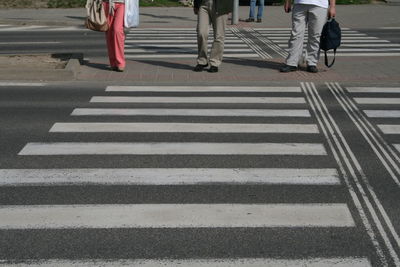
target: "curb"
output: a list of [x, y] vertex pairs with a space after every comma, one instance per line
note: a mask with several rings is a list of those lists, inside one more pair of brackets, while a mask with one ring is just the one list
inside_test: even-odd
[[0, 79], [5, 81], [9, 80], [28, 81], [68, 81], [75, 80], [80, 69], [80, 63], [83, 58], [83, 54], [71, 54], [67, 62], [66, 66], [62, 69], [54, 69], [48, 68], [40, 69], [33, 67], [21, 67], [15, 66], [8, 68], [0, 68]]

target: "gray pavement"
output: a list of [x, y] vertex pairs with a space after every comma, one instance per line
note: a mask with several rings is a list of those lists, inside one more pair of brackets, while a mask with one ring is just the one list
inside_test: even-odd
[[[272, 38], [266, 30], [273, 28], [290, 28], [290, 15], [284, 13], [281, 6], [266, 6], [263, 23], [246, 23], [242, 21], [231, 29], [240, 28], [241, 35], [254, 40], [255, 45], [251, 46], [235, 33], [228, 29], [238, 40], [242, 39], [244, 45], [254, 51], [258, 50], [270, 55], [269, 58], [256, 57], [248, 58], [225, 58], [219, 73], [211, 76], [206, 73], [192, 73], [191, 69], [195, 63], [195, 55], [190, 58], [173, 56], [167, 57], [168, 53], [161, 57], [145, 58], [133, 55], [128, 59], [126, 72], [121, 74], [108, 72], [106, 53], [103, 34], [86, 31], [72, 31], [76, 27], [81, 28], [85, 9], [14, 9], [0, 10], [1, 54], [52, 53], [64, 53], [83, 54], [85, 64], [75, 68], [67, 73], [38, 71], [35, 67], [19, 72], [17, 68], [0, 68], [0, 80], [70, 80], [91, 81], [95, 80], [129, 82], [185, 83], [198, 82], [223, 83], [228, 80], [240, 83], [262, 83], [266, 81], [325, 81], [368, 82], [379, 83], [382, 79], [389, 83], [395, 83], [400, 81], [398, 57], [396, 50], [400, 39], [399, 31], [400, 23], [400, 6], [392, 6], [385, 4], [373, 4], [375, 5], [338, 6], [337, 19], [343, 28], [358, 35], [364, 35], [365, 39], [376, 38], [378, 43], [361, 43], [362, 47], [353, 39], [353, 47], [342, 47], [343, 51], [350, 48], [358, 53], [354, 56], [339, 57], [334, 67], [328, 70], [320, 61], [320, 74], [309, 74], [303, 71], [283, 75], [276, 72], [284, 59], [284, 54], [280, 55], [273, 51], [272, 46], [265, 43], [270, 41], [280, 46], [282, 52], [286, 41]], [[194, 29], [196, 22], [191, 8], [141, 8], [141, 24], [139, 28], [131, 30], [132, 34], [128, 39], [140, 41], [142, 37], [134, 37], [137, 30], [161, 28], [171, 37], [178, 36], [168, 29], [181, 28]], [[150, 53], [161, 51], [138, 44], [130, 47]], [[359, 52], [371, 48], [381, 51], [394, 52], [371, 57], [372, 52]], [[247, 17], [248, 7], [240, 6], [240, 17], [243, 21]], [[187, 51], [195, 53], [195, 47], [178, 52]], [[154, 45], [158, 42], [157, 34], [153, 36]], [[381, 42], [387, 42], [388, 46], [382, 46]], [[262, 29], [254, 32], [251, 28]], [[45, 44], [40, 42], [55, 43], [59, 44]], [[227, 44], [226, 48], [235, 49]], [[54, 27], [54, 31], [47, 31]], [[286, 32], [287, 39], [290, 34]], [[175, 44], [172, 39], [170, 44]]]

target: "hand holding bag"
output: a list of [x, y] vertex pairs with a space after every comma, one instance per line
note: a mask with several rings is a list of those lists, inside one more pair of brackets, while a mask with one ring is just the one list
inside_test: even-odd
[[108, 30], [108, 25], [106, 13], [104, 9], [103, 2], [102, 0], [87, 0], [86, 4], [87, 16], [85, 24], [86, 28], [96, 31], [104, 32]]
[[[321, 34], [320, 41], [320, 49], [324, 51], [325, 53], [325, 65], [329, 68], [334, 64], [335, 60], [336, 51], [339, 46], [340, 46], [341, 42], [341, 30], [339, 26], [339, 23], [336, 22], [334, 18], [333, 18], [329, 20], [328, 20], [324, 26]], [[334, 53], [334, 58], [331, 64], [328, 64], [328, 62], [327, 51], [333, 49]]]

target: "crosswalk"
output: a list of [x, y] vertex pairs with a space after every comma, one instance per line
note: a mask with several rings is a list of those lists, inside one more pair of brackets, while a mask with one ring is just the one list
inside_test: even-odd
[[[192, 28], [155, 28], [151, 29], [131, 29], [129, 33], [126, 36], [126, 57], [131, 59], [150, 58], [193, 58], [197, 57], [197, 39], [196, 30]], [[259, 55], [253, 50], [241, 39], [237, 37], [234, 33], [227, 29], [225, 41], [224, 57], [245, 58], [259, 57]], [[209, 47], [211, 46], [212, 38], [212, 33], [210, 33], [209, 43]]]
[[[337, 56], [361, 56], [365, 57], [386, 56], [400, 56], [400, 44], [389, 42], [391, 41], [368, 35], [359, 31], [347, 28], [342, 28], [342, 39], [340, 48], [337, 51]], [[291, 28], [256, 28], [255, 30], [262, 35], [281, 47], [283, 49], [288, 50], [288, 44]], [[307, 30], [304, 41], [305, 45], [307, 41]]]
[[[130, 59], [195, 58], [197, 55], [197, 40], [195, 28], [132, 28], [126, 34], [126, 48], [125, 50], [126, 58]], [[231, 27], [226, 29], [226, 35], [224, 57], [229, 58], [255, 58], [270, 59], [276, 57], [287, 57], [288, 42], [290, 35], [290, 28], [241, 28]], [[342, 28], [342, 42], [341, 46], [338, 50], [337, 56], [373, 57], [386, 56], [400, 56], [400, 44], [391, 42], [388, 40], [369, 35], [360, 31], [347, 28]], [[65, 32], [88, 31], [81, 26], [66, 26], [62, 27], [30, 25], [26, 26], [0, 25], [0, 32], [12, 32], [16, 31], [27, 32]], [[13, 45], [30, 45], [34, 44], [59, 45], [60, 42], [49, 41], [41, 42], [35, 42], [4, 40], [0, 45], [8, 46]], [[212, 31], [210, 31], [209, 46], [211, 46], [212, 38]]]
[[[351, 117], [358, 128], [373, 149], [375, 153], [385, 167], [392, 178], [394, 184], [400, 187], [400, 164], [400, 146], [398, 141], [390, 142], [400, 134], [400, 128], [399, 119], [400, 114], [399, 110], [400, 106], [400, 88], [396, 87], [347, 87], [343, 88], [339, 83], [333, 84], [329, 84], [330, 88], [341, 102], [343, 106]], [[400, 238], [398, 237], [398, 241], [400, 244]]]
[[[239, 87], [109, 86], [104, 93], [93, 96], [85, 107], [75, 107], [67, 121], [55, 122], [49, 130], [50, 139], [43, 142], [29, 142], [19, 151], [19, 157], [34, 160], [39, 157], [48, 161], [59, 157], [65, 164], [77, 157], [81, 163], [101, 161], [103, 166], [71, 168], [0, 169], [0, 188], [31, 188], [47, 192], [45, 198], [50, 198], [45, 203], [32, 199], [32, 203], [0, 206], [0, 234], [6, 231], [10, 255], [3, 253], [1, 260], [11, 266], [281, 266], [372, 266], [367, 253], [349, 254], [342, 242], [356, 246], [359, 241], [356, 229], [357, 216], [351, 211], [346, 197], [338, 200], [333, 194], [343, 195], [344, 185], [329, 150], [325, 145], [318, 126], [300, 86], [274, 87]], [[78, 201], [72, 197], [74, 189], [94, 195], [109, 194], [115, 190], [105, 201], [84, 201], [89, 195]], [[19, 256], [13, 242], [24, 238], [28, 247], [33, 236], [38, 241]], [[64, 200], [52, 203], [51, 196], [62, 189], [71, 190]], [[261, 194], [257, 202], [248, 197], [241, 199], [243, 192], [250, 195]], [[344, 235], [355, 235], [349, 239], [332, 240], [332, 235]], [[220, 197], [218, 192], [235, 192], [226, 200], [225, 196]], [[89, 235], [83, 248], [76, 242]], [[254, 242], [261, 247], [246, 250]], [[49, 255], [45, 248], [54, 245]], [[122, 163], [123, 167], [107, 167]], [[76, 136], [82, 136], [83, 141], [77, 141]], [[80, 249], [71, 249], [75, 243]], [[128, 191], [134, 194], [123, 197]], [[155, 164], [145, 163], [155, 159]], [[322, 243], [325, 252], [319, 249]], [[216, 192], [210, 195], [205, 191]]]

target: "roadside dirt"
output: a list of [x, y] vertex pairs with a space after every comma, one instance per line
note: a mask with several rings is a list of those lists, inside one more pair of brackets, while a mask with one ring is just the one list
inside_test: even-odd
[[67, 56], [59, 55], [8, 55], [4, 56], [0, 56], [0, 68], [32, 68], [53, 69], [64, 69], [67, 63], [69, 58]]

